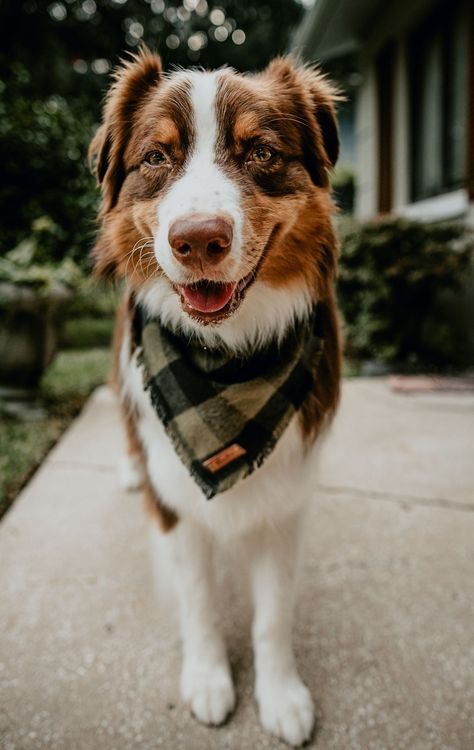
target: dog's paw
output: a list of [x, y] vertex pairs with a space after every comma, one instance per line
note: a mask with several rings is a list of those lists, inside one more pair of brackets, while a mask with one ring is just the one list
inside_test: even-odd
[[121, 459], [118, 468], [119, 480], [121, 488], [127, 491], [133, 491], [141, 489], [144, 483], [145, 475], [143, 464], [140, 456], [135, 454], [130, 455], [128, 454]]
[[222, 724], [233, 709], [235, 704], [235, 694], [229, 669], [227, 665], [216, 664], [211, 666], [202, 663], [190, 665], [186, 665], [183, 669], [181, 680], [181, 694], [184, 701], [189, 705], [194, 716], [201, 722], [208, 725], [217, 725]]
[[315, 719], [313, 702], [309, 691], [296, 674], [282, 681], [270, 679], [258, 682], [256, 693], [261, 723], [266, 730], [294, 747], [299, 747], [310, 738], [313, 728]]

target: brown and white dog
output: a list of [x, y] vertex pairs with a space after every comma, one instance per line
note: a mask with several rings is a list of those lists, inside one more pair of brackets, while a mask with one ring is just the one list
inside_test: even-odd
[[235, 696], [225, 645], [217, 622], [212, 564], [213, 548], [233, 541], [241, 551], [241, 560], [248, 568], [255, 609], [253, 628], [257, 703], [264, 728], [296, 747], [309, 738], [315, 713], [310, 693], [298, 675], [291, 644], [293, 592], [301, 518], [311, 494], [319, 436], [335, 410], [339, 394], [340, 348], [333, 288], [337, 259], [328, 175], [338, 156], [338, 133], [335, 116], [336, 92], [320, 73], [283, 58], [275, 60], [261, 73], [243, 76], [225, 68], [214, 72], [183, 70], [164, 75], [159, 57], [145, 49], [119, 68], [105, 104], [103, 122], [91, 146], [103, 195], [100, 230], [94, 254], [97, 273], [126, 279], [127, 289], [148, 313], [181, 336], [248, 356], [274, 340], [282, 340], [292, 325], [308, 316], [317, 300], [324, 336], [324, 349], [311, 392], [262, 467], [209, 503], [177, 456], [144, 388], [130, 334], [130, 308], [123, 304], [117, 330], [117, 379], [129, 441], [130, 456], [125, 480], [129, 487], [142, 484], [160, 521], [162, 546], [172, 568], [172, 579], [179, 603], [183, 647], [181, 694], [199, 721], [217, 726], [234, 708]]

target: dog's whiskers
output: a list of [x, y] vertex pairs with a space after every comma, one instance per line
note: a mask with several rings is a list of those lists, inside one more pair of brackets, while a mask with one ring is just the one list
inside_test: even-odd
[[151, 236], [146, 236], [137, 240], [127, 255], [127, 260], [125, 268], [125, 275], [129, 274], [128, 273], [130, 262], [132, 262], [132, 275], [136, 273], [138, 265], [142, 263], [142, 255], [145, 248], [152, 248], [154, 243], [154, 238]]
[[153, 269], [153, 273], [155, 273], [156, 272], [157, 264], [156, 258], [154, 253], [149, 253], [150, 257], [145, 271], [145, 275], [148, 277], [149, 275], [150, 267], [153, 263], [155, 264], [155, 268]]

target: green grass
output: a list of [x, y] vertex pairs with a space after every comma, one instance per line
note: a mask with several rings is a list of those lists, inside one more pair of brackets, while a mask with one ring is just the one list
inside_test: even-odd
[[347, 358], [343, 358], [342, 377], [345, 378], [351, 378], [359, 376], [361, 368], [359, 363], [353, 360]]
[[67, 319], [62, 336], [62, 346], [71, 349], [88, 349], [92, 347], [103, 346], [105, 347], [110, 345], [114, 326], [114, 319], [112, 316], [108, 317], [96, 317], [87, 316], [83, 317]]
[[42, 391], [46, 401], [50, 403], [52, 407], [59, 408], [64, 399], [69, 400], [84, 400], [97, 385], [104, 383], [108, 376], [111, 362], [111, 354], [108, 348], [96, 348], [82, 351], [61, 351], [45, 375], [42, 382]]
[[111, 358], [109, 349], [95, 348], [82, 351], [64, 351], [60, 353], [46, 373], [42, 383], [42, 396], [48, 415], [45, 419], [33, 422], [23, 422], [11, 419], [2, 419], [0, 423], [0, 517], [7, 510], [20, 490], [36, 469], [71, 421], [79, 412], [87, 398], [94, 388], [106, 380], [110, 370]]

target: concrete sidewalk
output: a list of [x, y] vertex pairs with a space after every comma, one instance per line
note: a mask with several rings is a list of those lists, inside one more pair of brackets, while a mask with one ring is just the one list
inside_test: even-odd
[[[326, 750], [473, 750], [474, 734], [474, 396], [464, 395], [403, 396], [390, 393], [384, 379], [346, 381], [340, 412], [324, 450], [320, 486], [316, 488], [310, 539], [296, 621], [295, 644], [302, 673], [316, 700], [319, 726], [311, 747]], [[147, 525], [140, 494], [125, 494], [117, 488], [116, 465], [123, 440], [111, 392], [102, 387], [95, 395], [14, 505], [0, 527], [0, 747], [4, 750], [254, 750], [284, 747], [260, 729], [252, 696], [252, 664], [249, 640], [249, 612], [238, 590], [226, 585], [222, 609], [238, 694], [237, 710], [225, 726], [215, 730], [199, 726], [178, 703], [179, 645], [174, 622], [159, 611], [154, 595], [148, 552]]]

